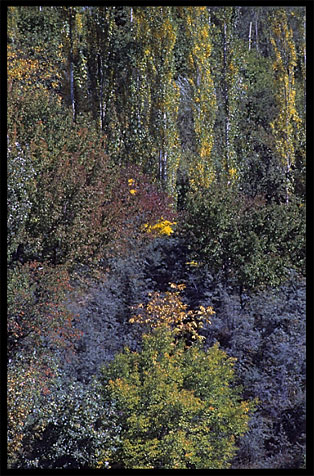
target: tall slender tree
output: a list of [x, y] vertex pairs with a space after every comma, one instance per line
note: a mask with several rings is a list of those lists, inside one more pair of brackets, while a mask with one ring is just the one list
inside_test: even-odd
[[190, 160], [189, 168], [190, 182], [192, 187], [196, 189], [200, 187], [207, 188], [214, 179], [215, 175], [215, 168], [212, 156], [212, 151], [214, 140], [214, 128], [216, 112], [217, 107], [215, 89], [212, 74], [212, 66], [211, 57], [212, 49], [209, 12], [206, 7], [184, 7], [182, 14], [184, 23], [186, 39], [189, 45], [189, 49], [187, 55], [187, 78], [190, 88], [192, 113], [194, 129], [195, 151]]
[[272, 129], [275, 142], [275, 152], [286, 173], [286, 202], [289, 203], [289, 196], [292, 190], [293, 186], [291, 179], [291, 168], [295, 161], [295, 153], [298, 130], [301, 123], [301, 120], [296, 108], [296, 98], [295, 71], [297, 64], [297, 57], [292, 28], [289, 24], [289, 20], [288, 15], [285, 9], [276, 9], [271, 11], [270, 16], [272, 27], [272, 33], [271, 42], [274, 52], [274, 59], [273, 66], [276, 88], [276, 99], [278, 107], [278, 114], [274, 121], [270, 124]]

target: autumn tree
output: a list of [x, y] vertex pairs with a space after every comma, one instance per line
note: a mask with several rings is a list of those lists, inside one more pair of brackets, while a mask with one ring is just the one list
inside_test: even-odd
[[293, 185], [291, 181], [291, 168], [295, 162], [295, 156], [296, 142], [301, 120], [297, 111], [296, 106], [295, 71], [297, 63], [297, 57], [292, 28], [289, 24], [288, 15], [284, 9], [277, 9], [270, 17], [272, 24], [272, 33], [271, 42], [274, 49], [274, 60], [273, 67], [276, 85], [276, 99], [278, 107], [278, 113], [276, 118], [271, 124], [274, 136], [275, 144], [275, 150], [279, 161], [285, 170], [286, 176], [286, 203], [288, 203], [290, 195], [293, 189]]
[[[241, 389], [233, 384], [234, 379], [233, 360], [220, 350], [218, 343], [206, 351], [197, 343], [187, 347], [183, 339], [177, 340], [175, 330], [186, 332], [190, 328], [183, 323], [199, 313], [187, 313], [176, 293], [168, 293], [163, 300], [154, 295], [146, 308], [146, 319], [142, 321], [153, 327], [152, 333], [143, 336], [142, 347], [138, 353], [125, 349], [124, 353], [118, 354], [110, 365], [103, 369], [102, 383], [104, 399], [106, 407], [102, 424], [111, 434], [111, 441], [98, 455], [97, 468], [114, 467], [124, 469], [219, 469], [230, 467], [230, 461], [236, 450], [237, 438], [248, 430], [249, 413], [254, 409], [250, 401], [241, 401]], [[169, 307], [174, 310], [173, 317]], [[200, 314], [206, 314], [205, 308]]]
[[[184, 78], [187, 82], [189, 92], [193, 126], [194, 144], [188, 166], [189, 168], [189, 177], [192, 188], [204, 187], [208, 187], [215, 177], [215, 166], [212, 155], [212, 151], [214, 140], [214, 128], [217, 104], [216, 103], [216, 96], [212, 72], [213, 65], [211, 57], [212, 51], [211, 32], [211, 28], [209, 24], [209, 15], [206, 7], [186, 7], [179, 10], [179, 14], [183, 22], [184, 28], [184, 34], [189, 47], [187, 52], [186, 67], [186, 77]], [[183, 78], [180, 79], [182, 84]]]
[[8, 7], [8, 56], [7, 60], [8, 72], [8, 89], [11, 95], [17, 89], [25, 91], [25, 90], [40, 91], [45, 94], [49, 92], [56, 92], [60, 91], [64, 59], [61, 30], [62, 26], [62, 21], [60, 15], [60, 11], [56, 8], [29, 7], [25, 8], [21, 7]]
[[129, 59], [130, 70], [128, 98], [125, 105], [126, 111], [129, 115], [125, 138], [127, 146], [126, 155], [127, 159], [141, 165], [145, 171], [151, 173], [153, 178], [159, 180], [165, 190], [174, 197], [176, 196], [176, 174], [180, 159], [180, 145], [177, 128], [177, 121], [179, 98], [179, 89], [174, 79], [175, 71], [174, 53], [177, 34], [177, 29], [172, 7], [153, 7], [139, 8], [135, 7], [130, 14], [129, 26], [131, 30], [131, 41], [130, 46], [132, 55]]
[[202, 306], [199, 310], [195, 311], [187, 309], [187, 305], [183, 303], [180, 294], [185, 288], [185, 284], [178, 284], [170, 283], [171, 291], [167, 291], [163, 297], [157, 292], [150, 294], [150, 299], [147, 305], [139, 304], [136, 309], [136, 314], [128, 322], [139, 324], [150, 330], [161, 327], [165, 327], [171, 329], [174, 335], [179, 338], [184, 338], [193, 341], [201, 341], [205, 338], [199, 332], [204, 325], [210, 324], [210, 317], [215, 313], [211, 307], [207, 307], [206, 309]]

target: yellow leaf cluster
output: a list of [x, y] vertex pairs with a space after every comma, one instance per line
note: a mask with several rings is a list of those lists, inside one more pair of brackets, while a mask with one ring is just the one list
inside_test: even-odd
[[143, 228], [147, 233], [151, 233], [159, 235], [165, 235], [170, 236], [174, 231], [171, 227], [177, 223], [175, 222], [171, 222], [168, 220], [164, 220], [161, 218], [162, 221], [159, 222], [154, 225], [145, 224], [144, 223]]
[[163, 327], [170, 328], [176, 336], [185, 336], [189, 335], [192, 340], [197, 341], [203, 341], [203, 336], [199, 335], [199, 330], [203, 327], [204, 323], [211, 323], [210, 317], [215, 313], [212, 307], [206, 308], [202, 306], [197, 310], [187, 310], [187, 305], [183, 303], [179, 293], [185, 289], [185, 284], [180, 284], [170, 283], [170, 287], [175, 291], [166, 292], [163, 296], [157, 292], [150, 294], [150, 300], [146, 306], [139, 304], [135, 309], [138, 313], [131, 317], [129, 322], [148, 326], [152, 329]]
[[[131, 179], [128, 179], [128, 183], [129, 187], [134, 187], [135, 183], [135, 180], [133, 178], [129, 178]], [[129, 191], [131, 195], [135, 195], [137, 192], [138, 191], [134, 188], [130, 188]]]
[[198, 262], [191, 260], [193, 261], [187, 262], [186, 261], [186, 265], [193, 267], [198, 267], [200, 264]]

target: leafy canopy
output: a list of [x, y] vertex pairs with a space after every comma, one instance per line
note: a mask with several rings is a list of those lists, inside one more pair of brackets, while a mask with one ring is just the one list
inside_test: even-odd
[[[169, 324], [169, 314], [167, 319], [157, 326], [156, 320], [151, 334], [143, 334], [142, 345], [140, 352], [131, 352], [127, 347], [123, 353], [117, 354], [114, 360], [108, 367], [103, 369], [102, 385], [107, 417], [103, 422], [111, 433], [111, 443], [99, 454], [97, 467], [116, 467], [128, 469], [214, 469], [228, 468], [236, 450], [236, 438], [248, 430], [249, 412], [254, 408], [250, 402], [240, 400], [241, 388], [234, 385], [233, 359], [228, 357], [219, 347], [218, 342], [206, 351], [197, 342], [187, 347], [182, 339], [176, 340], [176, 334]], [[159, 309], [167, 317], [167, 306], [172, 296], [168, 295], [163, 302], [156, 303], [157, 296], [152, 298], [151, 308]], [[184, 312], [176, 293], [172, 299], [180, 308], [177, 313]]]

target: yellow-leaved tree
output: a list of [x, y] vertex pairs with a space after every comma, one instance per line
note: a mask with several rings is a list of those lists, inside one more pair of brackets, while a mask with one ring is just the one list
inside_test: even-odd
[[[128, 349], [117, 355], [112, 363], [104, 369], [101, 382], [104, 401], [104, 415], [101, 427], [108, 432], [108, 442], [97, 455], [97, 468], [142, 469], [221, 469], [230, 467], [230, 462], [236, 451], [238, 438], [247, 431], [250, 414], [255, 407], [250, 401], [241, 401], [241, 388], [234, 385], [234, 359], [229, 357], [219, 347], [218, 343], [207, 350], [202, 349], [198, 331], [202, 319], [209, 321], [209, 316], [214, 314], [212, 308], [202, 308], [198, 311], [189, 311], [178, 296], [184, 285], [172, 285], [173, 291], [162, 296], [157, 293], [153, 294], [148, 304], [139, 306], [140, 314], [130, 320], [149, 326], [150, 333], [144, 334], [140, 352], [132, 352]], [[192, 341], [188, 346], [183, 338], [189, 333], [192, 337]]]
[[274, 58], [273, 67], [276, 89], [276, 99], [278, 110], [276, 118], [270, 125], [273, 131], [275, 152], [281, 165], [283, 166], [286, 174], [286, 202], [288, 203], [293, 186], [290, 176], [291, 168], [295, 161], [295, 151], [299, 133], [299, 129], [302, 122], [296, 108], [296, 96], [295, 73], [297, 62], [297, 55], [294, 41], [292, 28], [289, 24], [287, 11], [284, 9], [275, 9], [270, 15], [272, 30], [271, 42], [274, 50]]
[[211, 58], [212, 49], [211, 40], [211, 35], [209, 23], [209, 14], [206, 7], [184, 7], [182, 17], [184, 21], [185, 31], [190, 47], [188, 55], [188, 79], [192, 93], [192, 109], [196, 147], [195, 154], [190, 160], [189, 169], [190, 179], [190, 183], [193, 189], [197, 189], [201, 187], [207, 188], [214, 179], [215, 173], [212, 157], [212, 151], [214, 140], [214, 128], [217, 105], [214, 84], [211, 71], [212, 67]]

